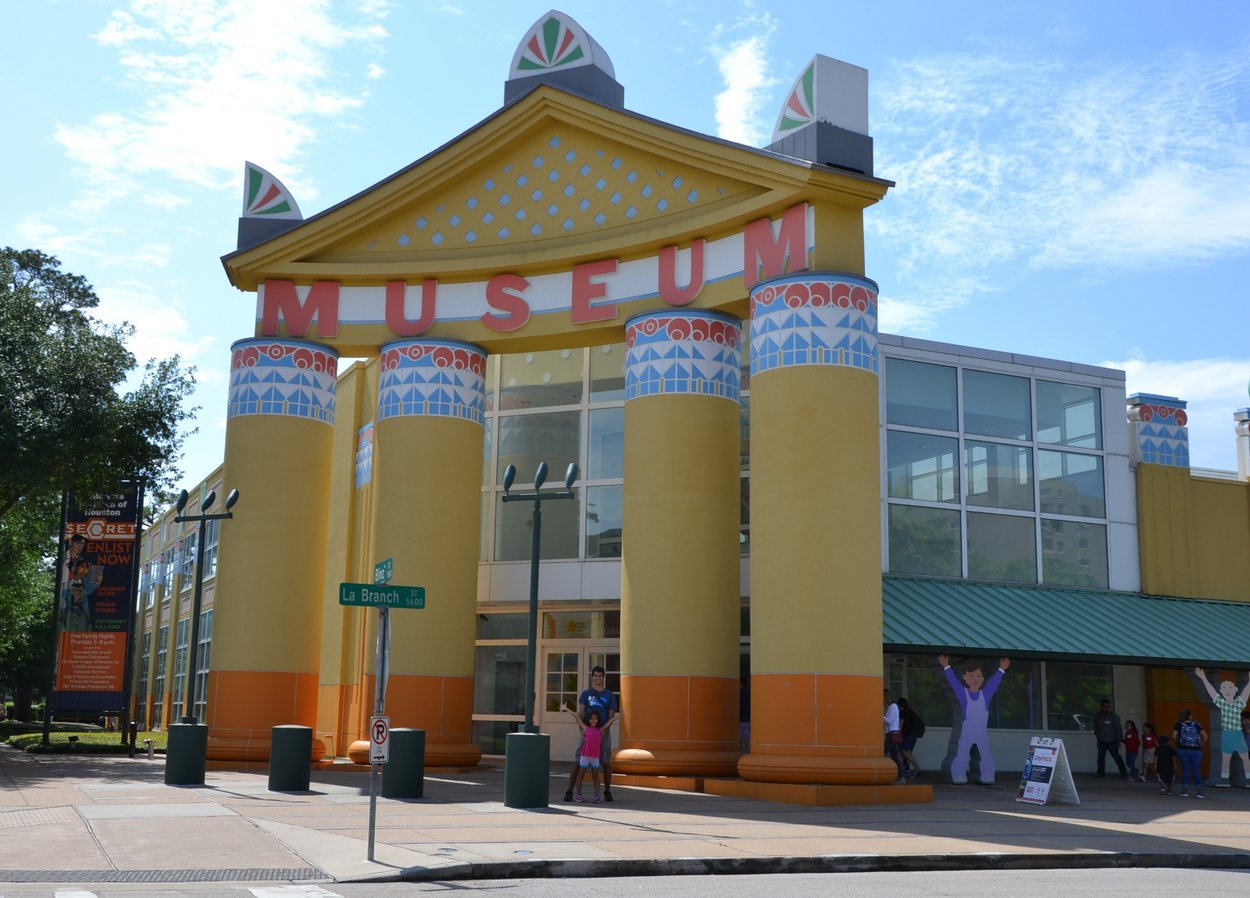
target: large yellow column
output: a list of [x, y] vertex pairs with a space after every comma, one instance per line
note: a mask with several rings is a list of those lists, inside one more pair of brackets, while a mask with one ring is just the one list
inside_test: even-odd
[[877, 287], [872, 281], [846, 274], [807, 273], [780, 277], [754, 286], [750, 295], [752, 331], [751, 386], [751, 750], [737, 765], [744, 779], [780, 783], [868, 785], [893, 781], [896, 767], [883, 756], [881, 561], [877, 315]]
[[206, 715], [210, 760], [267, 760], [271, 727], [286, 724], [315, 726], [331, 449], [334, 424], [337, 352], [323, 346], [286, 339], [258, 338], [235, 342], [232, 352], [223, 488], [241, 492], [233, 519], [221, 522]]
[[[373, 463], [374, 488], [373, 563], [394, 558], [392, 584], [426, 587], [426, 607], [422, 610], [391, 610], [392, 637], [386, 709], [393, 726], [426, 730], [426, 766], [472, 766], [480, 760], [480, 751], [472, 742], [471, 724], [483, 441], [485, 352], [465, 343], [417, 339], [392, 342], [382, 347]], [[371, 696], [374, 678], [368, 676]]]
[[740, 321], [717, 312], [672, 310], [641, 314], [627, 323], [621, 639], [623, 732], [615, 758], [616, 773], [677, 775], [733, 775], [738, 757], [740, 575], [739, 538], [740, 456]]

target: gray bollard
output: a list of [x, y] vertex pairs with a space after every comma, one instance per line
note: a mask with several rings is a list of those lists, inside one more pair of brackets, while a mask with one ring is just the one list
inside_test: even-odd
[[312, 743], [312, 728], [298, 725], [279, 725], [272, 728], [269, 764], [268, 789], [272, 791], [305, 791], [309, 790]]
[[550, 773], [550, 738], [546, 733], [507, 733], [505, 740], [504, 805], [513, 808], [546, 808], [549, 803]]
[[164, 781], [166, 785], [204, 785], [207, 759], [207, 726], [202, 724], [171, 724], [168, 730]]
[[420, 729], [404, 728], [391, 728], [389, 735], [389, 759], [382, 767], [381, 796], [388, 798], [422, 798], [424, 789], [425, 744], [426, 732]]

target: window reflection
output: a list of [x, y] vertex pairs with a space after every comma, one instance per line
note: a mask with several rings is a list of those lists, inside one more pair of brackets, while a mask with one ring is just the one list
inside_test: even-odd
[[1017, 440], [1031, 439], [1031, 418], [1030, 387], [1028, 378], [965, 369], [963, 378], [964, 392], [964, 430], [968, 433]]
[[958, 468], [956, 462], [959, 442], [954, 438], [908, 432], [890, 431], [887, 442], [887, 489], [889, 497], [941, 502], [957, 502], [959, 498]]
[[956, 368], [900, 359], [888, 358], [886, 362], [887, 370], [886, 393], [887, 423], [949, 431], [957, 431]]

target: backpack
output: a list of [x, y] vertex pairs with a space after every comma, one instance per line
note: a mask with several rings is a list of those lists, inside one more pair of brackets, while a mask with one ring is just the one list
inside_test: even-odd
[[1201, 748], [1200, 730], [1199, 725], [1196, 721], [1188, 720], [1181, 723], [1178, 728], [1178, 743], [1180, 747], [1187, 748]]
[[926, 731], [926, 726], [924, 720], [917, 714], [915, 721], [915, 736], [919, 738], [924, 736]]

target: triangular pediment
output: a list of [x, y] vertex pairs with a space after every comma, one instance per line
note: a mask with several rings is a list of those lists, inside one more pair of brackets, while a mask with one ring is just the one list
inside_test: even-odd
[[470, 278], [483, 272], [540, 270], [583, 259], [644, 255], [660, 246], [725, 233], [748, 221], [807, 200], [831, 201], [863, 208], [883, 196], [887, 183], [683, 130], [543, 85], [404, 170], [270, 240], [223, 258], [236, 286], [249, 291], [268, 278], [307, 280], [330, 277], [343, 282], [435, 276], [445, 279]]

